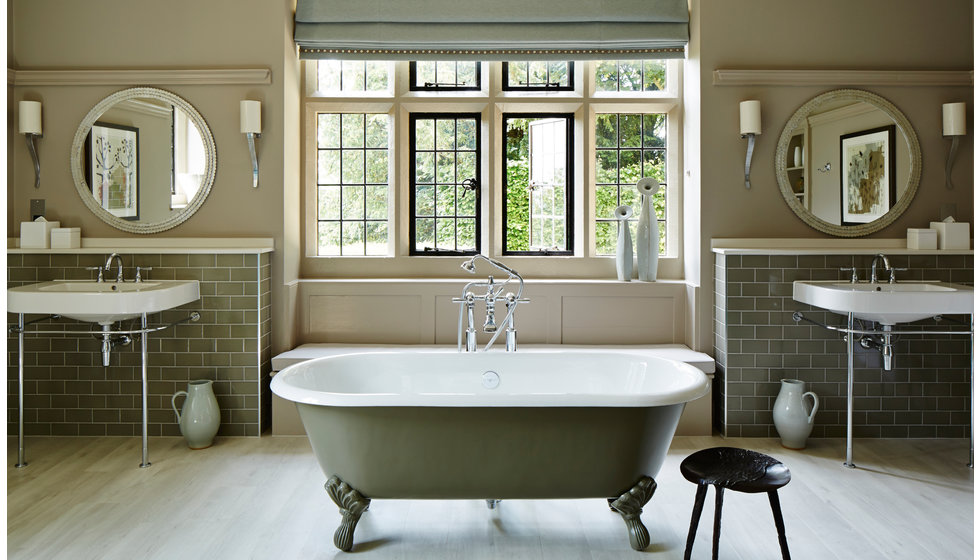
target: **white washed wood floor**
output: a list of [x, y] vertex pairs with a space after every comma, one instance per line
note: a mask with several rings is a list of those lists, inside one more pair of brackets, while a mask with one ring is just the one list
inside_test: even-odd
[[[7, 442], [7, 551], [10, 559], [314, 559], [347, 557], [361, 559], [681, 559], [696, 488], [677, 471], [681, 460], [695, 450], [718, 445], [751, 448], [777, 457], [790, 467], [793, 481], [779, 492], [793, 559], [885, 559], [948, 560], [973, 558], [973, 470], [964, 466], [968, 445], [965, 440], [856, 440], [854, 471], [841, 467], [843, 446], [840, 440], [812, 440], [806, 452], [787, 451], [770, 439], [675, 438], [658, 480], [658, 490], [641, 515], [653, 542], [643, 554], [631, 550], [623, 520], [607, 508], [604, 500], [505, 501], [492, 511], [481, 501], [374, 501], [356, 529], [354, 552], [347, 554], [334, 549], [331, 537], [341, 518], [323, 488], [324, 479], [304, 437], [222, 438], [210, 449], [191, 452], [179, 438], [150, 438], [150, 469], [139, 469], [138, 438], [27, 438], [28, 468], [15, 470], [16, 447]], [[725, 492], [720, 558], [750, 560], [779, 559], [779, 549], [766, 495]], [[714, 491], [707, 498], [693, 558], [710, 558]]]

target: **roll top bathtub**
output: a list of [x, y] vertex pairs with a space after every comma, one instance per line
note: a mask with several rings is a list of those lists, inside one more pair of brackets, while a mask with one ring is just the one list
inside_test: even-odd
[[497, 499], [608, 498], [611, 507], [625, 517], [632, 547], [640, 551], [649, 544], [649, 536], [638, 517], [656, 487], [653, 477], [659, 472], [685, 403], [703, 396], [710, 386], [704, 373], [695, 367], [639, 351], [615, 350], [535, 350], [516, 352], [461, 353], [429, 351], [366, 352], [313, 359], [284, 369], [273, 378], [272, 391], [296, 404], [320, 467], [328, 479], [326, 488], [345, 517], [333, 540], [340, 550], [351, 550], [354, 526], [372, 498], [435, 499], [487, 499], [491, 507]]

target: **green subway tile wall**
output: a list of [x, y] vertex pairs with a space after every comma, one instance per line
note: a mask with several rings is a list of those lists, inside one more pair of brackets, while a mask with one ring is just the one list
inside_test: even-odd
[[[148, 317], [151, 326], [166, 324], [188, 316], [190, 311], [198, 311], [202, 317], [197, 321], [148, 334], [149, 435], [180, 435], [170, 398], [194, 379], [211, 379], [221, 412], [220, 436], [258, 436], [271, 422], [271, 396], [268, 380], [271, 364], [271, 254], [147, 254], [123, 255], [125, 278], [133, 279], [136, 266], [153, 268], [144, 279], [199, 279], [201, 300]], [[25, 435], [114, 435], [133, 436], [141, 434], [141, 365], [139, 340], [113, 349], [109, 367], [102, 367], [101, 341], [88, 332], [99, 326], [66, 319], [40, 322], [34, 328], [82, 330], [87, 334], [57, 335], [25, 334]], [[84, 267], [104, 265], [107, 254], [7, 254], [8, 286], [58, 279], [93, 279], [95, 273]], [[17, 433], [17, 337], [8, 335], [8, 433]], [[139, 328], [139, 319], [120, 323], [127, 328]], [[7, 313], [8, 325], [17, 325], [18, 315]]]
[[[772, 409], [783, 378], [801, 379], [821, 400], [811, 437], [844, 437], [846, 426], [846, 387], [847, 365], [846, 343], [840, 334], [791, 319], [795, 310], [825, 324], [844, 325], [845, 317], [792, 300], [793, 280], [849, 280], [849, 273], [838, 270], [842, 267], [857, 267], [861, 281], [867, 281], [872, 256], [810, 255], [715, 255], [714, 348], [717, 363], [714, 385], [714, 425], [722, 434], [732, 437], [777, 437], [772, 421]], [[855, 436], [885, 438], [964, 438], [970, 434], [970, 338], [964, 335], [899, 335], [895, 342], [896, 366], [890, 373], [883, 370], [880, 352], [855, 346]], [[973, 256], [959, 255], [889, 255], [891, 266], [909, 270], [897, 274], [903, 280], [932, 280], [973, 284]], [[931, 320], [914, 324], [935, 326]], [[969, 316], [953, 318], [969, 321]]]

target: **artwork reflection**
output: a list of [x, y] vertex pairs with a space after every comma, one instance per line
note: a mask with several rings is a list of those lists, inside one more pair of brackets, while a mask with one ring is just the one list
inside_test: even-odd
[[129, 220], [139, 220], [138, 180], [139, 162], [138, 129], [133, 127], [97, 121], [93, 126], [88, 141], [88, 177], [93, 195], [105, 209], [115, 216]]
[[887, 213], [895, 201], [895, 125], [888, 126], [847, 134], [840, 136], [841, 148], [841, 178], [842, 192], [841, 217], [843, 225], [852, 225], [872, 222]]

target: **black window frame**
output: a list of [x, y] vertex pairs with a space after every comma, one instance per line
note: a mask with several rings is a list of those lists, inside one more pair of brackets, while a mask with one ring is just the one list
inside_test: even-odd
[[505, 61], [502, 64], [502, 73], [501, 90], [506, 91], [574, 91], [574, 70], [575, 66], [574, 61], [564, 61], [568, 66], [568, 86], [563, 86], [559, 85], [555, 86], [543, 85], [513, 86], [509, 84], [509, 62]]
[[[409, 175], [409, 256], [470, 256], [481, 253], [482, 249], [482, 169], [481, 126], [482, 114], [478, 112], [410, 112], [408, 116], [409, 151], [408, 156], [410, 169]], [[416, 193], [417, 189], [416, 178], [416, 120], [451, 119], [455, 120], [466, 119], [473, 119], [475, 123], [476, 149], [475, 165], [476, 185], [474, 192], [475, 198], [475, 249], [471, 251], [452, 249], [417, 249], [417, 238], [416, 223], [418, 218], [416, 214]], [[455, 220], [460, 217], [454, 214]], [[457, 181], [456, 185], [463, 184]]]
[[[501, 233], [502, 247], [501, 254], [509, 256], [568, 256], [574, 254], [574, 232], [575, 228], [574, 193], [574, 166], [575, 146], [574, 141], [575, 113], [527, 112], [503, 113], [501, 123], [502, 136], [501, 151], [501, 191], [500, 195], [502, 215], [502, 229]], [[512, 118], [517, 119], [545, 118], [549, 119], [564, 118], [566, 122], [566, 213], [565, 227], [566, 249], [559, 251], [552, 250], [536, 251], [512, 251], [507, 248], [507, 135], [507, 121]]]
[[417, 85], [417, 61], [409, 61], [409, 91], [429, 91], [433, 92], [456, 91], [482, 91], [482, 65], [480, 60], [475, 61], [434, 61], [438, 62], [473, 62], [476, 64], [475, 71], [475, 86], [462, 86], [458, 85], [458, 66], [456, 70], [457, 80], [457, 85], [452, 85], [442, 86], [437, 84], [429, 85]]

